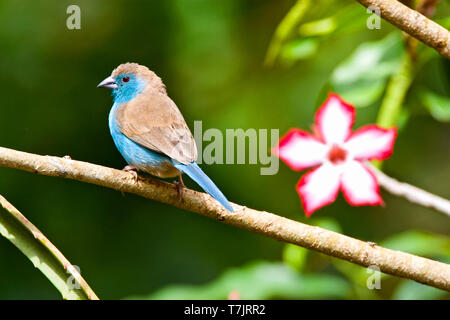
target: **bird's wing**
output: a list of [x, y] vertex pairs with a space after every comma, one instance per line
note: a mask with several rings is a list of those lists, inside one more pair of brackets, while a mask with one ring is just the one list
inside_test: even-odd
[[197, 159], [197, 150], [195, 141], [181, 113], [176, 105], [167, 95], [157, 91], [146, 91], [127, 103], [120, 106], [117, 111], [117, 120], [122, 133], [135, 142], [147, 148], [166, 155], [173, 159], [185, 164], [189, 163]]

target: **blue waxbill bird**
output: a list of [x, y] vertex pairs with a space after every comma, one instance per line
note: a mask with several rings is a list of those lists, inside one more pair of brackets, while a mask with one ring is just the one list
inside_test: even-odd
[[178, 191], [181, 200], [183, 184], [181, 174], [185, 173], [228, 210], [233, 213], [231, 205], [223, 194], [197, 164], [197, 150], [195, 141], [179, 109], [169, 97], [162, 81], [157, 75], [146, 67], [135, 63], [126, 63], [118, 66], [109, 77], [102, 81], [97, 87], [112, 88], [113, 105], [109, 115], [109, 126], [112, 137], [117, 148], [128, 164], [124, 169], [133, 173], [137, 180], [136, 170], [143, 171], [158, 177], [165, 178], [179, 176]]

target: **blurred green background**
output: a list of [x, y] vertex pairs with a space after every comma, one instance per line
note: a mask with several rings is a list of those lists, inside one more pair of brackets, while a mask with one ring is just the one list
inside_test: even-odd
[[[291, 126], [309, 130], [316, 109], [330, 90], [337, 91], [358, 107], [356, 127], [376, 121], [388, 80], [401, 64], [403, 48], [401, 33], [383, 20], [379, 31], [366, 28], [367, 10], [354, 1], [319, 1], [310, 6], [301, 23], [297, 21], [281, 44], [275, 59], [263, 66], [270, 41], [278, 25], [296, 2], [267, 0], [81, 1], [37, 1], [0, 1], [0, 34], [1, 146], [44, 155], [70, 156], [76, 159], [121, 169], [125, 164], [110, 136], [107, 119], [112, 100], [107, 90], [95, 88], [118, 64], [129, 61], [144, 64], [161, 76], [192, 130], [194, 120], [203, 120], [203, 129], [250, 128], [278, 128], [283, 135]], [[391, 277], [382, 277], [381, 290], [368, 290], [365, 285], [368, 275], [364, 269], [257, 235], [163, 204], [96, 186], [69, 180], [41, 176], [0, 167], [0, 192], [43, 232], [81, 272], [98, 296], [103, 299], [140, 298], [226, 298], [233, 290], [242, 298], [448, 298], [445, 292]], [[302, 173], [293, 172], [280, 162], [279, 174], [271, 176], [260, 176], [260, 165], [201, 165], [231, 201], [344, 233], [349, 236], [447, 262], [450, 257], [450, 218], [382, 192], [386, 207], [351, 207], [341, 198], [306, 220], [294, 187]], [[450, 63], [431, 50], [419, 44], [420, 58], [400, 116], [395, 121], [401, 128], [392, 157], [384, 163], [383, 169], [390, 175], [450, 199], [450, 116]], [[0, 242], [0, 299], [60, 299], [59, 293], [12, 244], [2, 238]], [[81, 30], [67, 30], [66, 7], [75, 3], [81, 7]], [[441, 1], [434, 16], [447, 24], [450, 11], [449, 2]], [[185, 180], [187, 186], [198, 189], [194, 182]]]

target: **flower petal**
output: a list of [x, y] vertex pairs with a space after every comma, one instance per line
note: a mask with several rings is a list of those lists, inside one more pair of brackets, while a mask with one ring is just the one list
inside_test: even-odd
[[359, 129], [353, 133], [343, 146], [356, 160], [370, 160], [374, 159], [381, 160], [388, 158], [392, 153], [393, 147], [397, 133], [396, 128], [386, 129], [381, 128], [375, 125], [368, 125]]
[[346, 103], [336, 94], [330, 94], [328, 98], [317, 111], [315, 118], [315, 123], [323, 140], [328, 144], [338, 143], [337, 144], [342, 143], [350, 136], [355, 117], [355, 111], [354, 107]]
[[341, 187], [344, 197], [350, 204], [355, 206], [368, 205], [379, 205], [383, 203], [383, 201], [379, 193], [379, 188], [378, 183], [373, 173], [358, 161], [349, 161], [345, 166], [345, 168], [341, 178]]
[[310, 171], [303, 176], [302, 177], [297, 185], [297, 191], [301, 198], [303, 207], [307, 216], [310, 216], [313, 212], [322, 207], [335, 201], [339, 190], [341, 171], [340, 166], [335, 166], [328, 162], [327, 162], [313, 170]]
[[281, 138], [278, 146], [273, 149], [273, 153], [285, 162], [290, 167], [294, 170], [301, 170], [320, 164], [325, 159], [328, 149], [326, 145], [321, 142], [315, 137], [299, 129], [291, 129], [285, 136]]

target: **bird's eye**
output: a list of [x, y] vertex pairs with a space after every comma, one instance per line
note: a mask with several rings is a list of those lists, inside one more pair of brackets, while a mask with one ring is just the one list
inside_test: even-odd
[[122, 78], [122, 82], [127, 83], [125, 82], [129, 82], [130, 78], [127, 76]]

